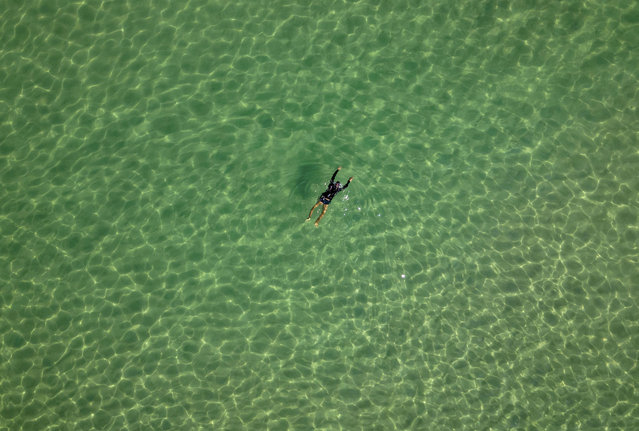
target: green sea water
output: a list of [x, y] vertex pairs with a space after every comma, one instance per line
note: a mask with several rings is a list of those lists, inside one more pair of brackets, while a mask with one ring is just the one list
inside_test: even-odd
[[[536, 0], [493, 1], [113, 0], [0, 0], [0, 430], [311, 430], [639, 430], [639, 145], [639, 5], [636, 1]], [[348, 189], [337, 195], [318, 228], [303, 221], [336, 167], [342, 165], [338, 180], [355, 177]]]

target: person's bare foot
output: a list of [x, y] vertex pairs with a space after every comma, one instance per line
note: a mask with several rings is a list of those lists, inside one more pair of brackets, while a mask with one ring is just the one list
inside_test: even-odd
[[315, 227], [318, 227], [319, 226], [319, 222], [317, 221], [314, 223]]

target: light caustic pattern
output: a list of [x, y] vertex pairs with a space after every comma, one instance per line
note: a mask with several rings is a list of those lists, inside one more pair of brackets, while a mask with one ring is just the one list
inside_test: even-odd
[[[637, 386], [639, 249], [637, 129], [639, 13], [636, 2], [469, 2], [360, 1], [298, 2], [195, 2], [4, 2], [0, 41], [0, 423], [10, 429], [512, 429], [636, 429], [639, 425]], [[318, 229], [303, 221], [335, 168], [341, 164], [340, 181], [354, 175], [354, 183], [334, 200]]]

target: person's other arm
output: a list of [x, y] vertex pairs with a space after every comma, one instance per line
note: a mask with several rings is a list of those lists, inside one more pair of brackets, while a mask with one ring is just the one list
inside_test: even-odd
[[353, 179], [353, 177], [350, 177], [346, 184], [343, 186], [342, 190], [346, 189], [349, 185], [350, 183]]
[[341, 166], [337, 168], [337, 169], [332, 176], [330, 182], [330, 184], [333, 184], [336, 176], [339, 171], [341, 170]]

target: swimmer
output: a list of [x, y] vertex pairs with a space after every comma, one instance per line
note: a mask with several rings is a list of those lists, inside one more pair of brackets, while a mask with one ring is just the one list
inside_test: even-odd
[[339, 182], [334, 182], [335, 178], [337, 174], [341, 169], [339, 166], [334, 173], [331, 178], [330, 183], [326, 191], [319, 197], [317, 202], [312, 208], [306, 221], [309, 221], [314, 210], [321, 204], [323, 204], [323, 209], [320, 215], [314, 224], [317, 228], [320, 221], [326, 212], [329, 204], [331, 203], [331, 201], [337, 193], [347, 188], [354, 177], [350, 177], [348, 181], [344, 186]]

